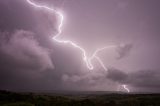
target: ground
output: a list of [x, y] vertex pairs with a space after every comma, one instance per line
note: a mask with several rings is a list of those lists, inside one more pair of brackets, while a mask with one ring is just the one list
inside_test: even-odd
[[160, 106], [160, 94], [129, 94], [119, 93], [101, 92], [80, 92], [56, 93], [26, 93], [22, 92], [20, 93], [4, 91], [0, 91], [0, 106]]

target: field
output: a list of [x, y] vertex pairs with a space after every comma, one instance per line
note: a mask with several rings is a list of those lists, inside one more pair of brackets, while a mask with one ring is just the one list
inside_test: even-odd
[[116, 93], [98, 92], [79, 92], [57, 93], [26, 93], [22, 92], [20, 93], [4, 91], [0, 91], [0, 106], [160, 106], [160, 94], [132, 94]]

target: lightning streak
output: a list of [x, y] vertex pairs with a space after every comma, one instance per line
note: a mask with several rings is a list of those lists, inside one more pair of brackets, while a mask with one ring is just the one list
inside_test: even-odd
[[105, 70], [107, 71], [107, 69], [101, 59], [97, 56], [98, 52], [100, 52], [104, 50], [105, 49], [115, 47], [117, 46], [108, 46], [101, 48], [97, 49], [93, 54], [91, 57], [87, 57], [85, 49], [84, 49], [80, 46], [74, 42], [69, 40], [59, 40], [58, 38], [62, 31], [62, 28], [64, 19], [63, 14], [59, 11], [55, 9], [47, 7], [47, 6], [42, 5], [38, 5], [30, 0], [27, 0], [28, 3], [35, 7], [39, 8], [43, 8], [55, 13], [56, 14], [58, 15], [59, 19], [58, 31], [57, 35], [53, 37], [53, 41], [54, 40], [59, 43], [69, 44], [74, 47], [78, 49], [82, 52], [82, 55], [83, 59], [87, 66], [87, 68], [91, 70], [94, 69], [94, 65], [93, 67], [92, 62], [93, 59], [97, 59], [98, 61], [104, 69]]
[[[97, 49], [93, 54], [92, 56], [88, 57], [87, 57], [85, 49], [80, 46], [74, 42], [69, 40], [59, 40], [58, 38], [62, 31], [62, 29], [64, 18], [63, 14], [59, 11], [53, 8], [50, 8], [44, 5], [39, 5], [30, 0], [26, 0], [29, 4], [37, 8], [43, 8], [52, 12], [57, 15], [59, 19], [58, 32], [53, 38], [53, 40], [59, 43], [68, 44], [69, 44], [74, 47], [80, 50], [82, 54], [83, 59], [86, 64], [87, 68], [91, 70], [95, 68], [94, 67], [92, 63], [92, 60], [95, 59], [98, 61], [105, 71], [109, 70], [105, 67], [105, 66], [101, 59], [98, 57], [98, 53], [106, 49], [117, 47], [114, 45], [108, 46], [101, 48]], [[129, 91], [129, 89], [125, 87], [127, 86], [125, 85], [122, 86], [128, 91]]]
[[130, 91], [127, 87], [127, 85], [122, 85], [125, 90], [129, 93]]

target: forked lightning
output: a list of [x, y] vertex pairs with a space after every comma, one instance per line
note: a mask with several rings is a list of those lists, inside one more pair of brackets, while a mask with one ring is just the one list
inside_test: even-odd
[[[80, 50], [81, 51], [84, 62], [85, 62], [88, 69], [93, 70], [94, 68], [93, 63], [92, 65], [92, 60], [95, 59], [98, 61], [105, 71], [109, 70], [106, 68], [108, 67], [105, 67], [104, 63], [102, 61], [98, 56], [97, 54], [102, 51], [106, 49], [116, 47], [115, 45], [108, 46], [101, 48], [97, 49], [93, 54], [92, 56], [88, 57], [87, 57], [85, 49], [80, 46], [74, 42], [69, 40], [62, 40], [58, 39], [58, 35], [59, 37], [62, 31], [62, 29], [64, 18], [63, 14], [59, 11], [53, 8], [48, 7], [44, 5], [39, 5], [30, 0], [26, 0], [27, 2], [33, 6], [38, 8], [42, 8], [47, 9], [47, 10], [52, 12], [57, 15], [59, 19], [58, 32], [53, 38], [53, 40], [59, 43], [67, 44], [71, 45], [71, 46], [76, 48]], [[123, 86], [125, 90], [126, 89], [129, 93], [129, 89], [127, 88], [125, 87], [127, 86]]]

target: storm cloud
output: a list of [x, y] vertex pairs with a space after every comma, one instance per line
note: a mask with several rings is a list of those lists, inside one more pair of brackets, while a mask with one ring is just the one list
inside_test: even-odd
[[95, 50], [100, 47], [103, 47], [107, 45], [119, 45], [113, 51], [110, 49], [98, 54], [107, 68], [105, 71], [95, 59], [93, 62], [94, 66], [94, 70], [88, 70], [82, 58], [82, 54], [77, 49], [73, 48], [69, 45], [65, 45], [54, 42], [52, 38], [54, 36], [58, 33], [57, 26], [58, 22], [58, 18], [56, 15], [45, 10], [35, 8], [27, 3], [25, 0], [1, 0], [0, 3], [0, 89], [14, 90], [18, 91], [22, 90], [26, 91], [51, 90], [105, 90], [110, 91], [112, 90], [116, 91], [119, 86], [125, 84], [132, 91], [139, 91], [160, 92], [160, 69], [159, 65], [160, 61], [159, 34], [159, 23], [156, 22], [160, 19], [159, 6], [160, 2], [157, 0], [143, 0], [139, 1], [123, 0], [80, 0], [78, 1], [68, 0], [67, 3], [62, 5], [62, 1], [40, 0], [42, 1], [35, 0], [35, 2], [47, 5], [51, 7], [55, 6], [59, 7], [63, 6], [63, 11], [65, 20], [62, 34], [59, 38], [72, 40], [83, 46], [89, 55]]

